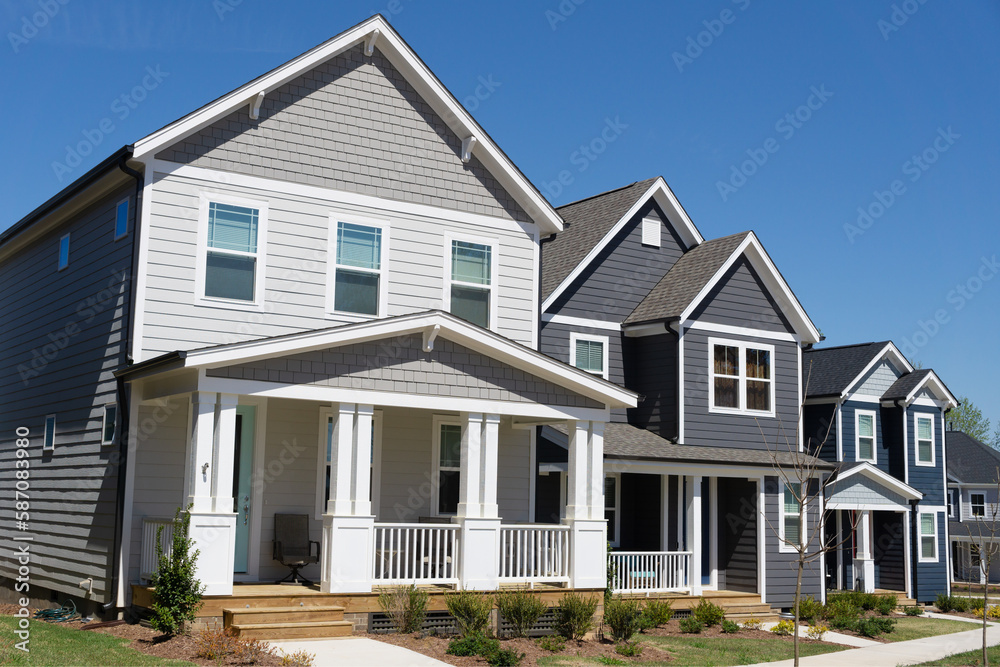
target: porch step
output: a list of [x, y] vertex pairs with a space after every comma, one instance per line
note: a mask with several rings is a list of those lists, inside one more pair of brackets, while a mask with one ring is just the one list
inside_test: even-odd
[[344, 608], [340, 606], [326, 605], [315, 605], [313, 606], [283, 606], [242, 608], [232, 607], [223, 610], [224, 626], [269, 623], [309, 622], [330, 621], [344, 621]]
[[753, 618], [762, 621], [778, 620], [778, 611], [763, 602], [757, 604], [743, 604], [725, 605], [726, 615], [727, 619], [735, 621], [744, 621]]
[[346, 637], [352, 635], [353, 625], [350, 621], [341, 620], [339, 621], [317, 621], [235, 624], [230, 626], [238, 636], [254, 639], [273, 640], [308, 638], [319, 638]]

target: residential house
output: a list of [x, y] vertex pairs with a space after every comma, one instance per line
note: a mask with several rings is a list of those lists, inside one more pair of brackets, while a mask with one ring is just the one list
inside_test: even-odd
[[1000, 583], [1000, 540], [1000, 524], [998, 520], [998, 490], [1000, 486], [1000, 452], [961, 431], [948, 430], [945, 435], [948, 450], [947, 469], [947, 508], [949, 523], [950, 552], [952, 565], [950, 572], [953, 584], [970, 582], [983, 583], [988, 577], [980, 561], [981, 554], [988, 554], [990, 563], [988, 576], [989, 583]]

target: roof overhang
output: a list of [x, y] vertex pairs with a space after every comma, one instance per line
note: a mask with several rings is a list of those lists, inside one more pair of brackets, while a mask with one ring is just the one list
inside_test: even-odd
[[166, 354], [119, 371], [116, 375], [126, 379], [137, 379], [163, 372], [187, 369], [205, 370], [400, 336], [418, 334], [423, 336], [425, 349], [432, 349], [435, 337], [445, 338], [613, 408], [636, 407], [638, 399], [637, 394], [484, 329], [441, 311], [427, 311], [419, 313], [263, 339]]
[[[871, 464], [866, 462], [838, 472], [831, 478], [830, 484], [838, 483], [855, 476], [865, 477], [890, 490], [901, 496], [908, 501], [913, 500], [919, 500], [923, 498], [923, 493], [899, 480]], [[831, 501], [826, 504], [826, 509], [864, 509], [850, 503], [840, 503]], [[907, 509], [905, 506], [898, 509]]]
[[447, 125], [463, 140], [463, 144], [490, 172], [546, 234], [562, 231], [562, 219], [550, 204], [499, 148], [488, 135], [382, 16], [376, 15], [367, 20], [157, 131], [134, 143], [134, 159], [146, 162], [161, 150], [225, 117], [240, 107], [258, 105], [262, 94], [266, 96], [311, 69], [349, 49], [363, 43], [366, 49], [376, 47], [406, 79]]
[[910, 363], [892, 342], [888, 342], [884, 348], [880, 351], [848, 385], [841, 393], [840, 399], [845, 400], [857, 384], [879, 363], [883, 361], [889, 361], [898, 367], [904, 369], [906, 373], [915, 371]]
[[662, 177], [657, 177], [650, 186], [600, 240], [551, 293], [542, 304], [541, 311], [545, 312], [611, 242], [630, 220], [652, 199], [666, 214], [672, 226], [689, 249], [702, 243], [704, 239], [676, 197]]
[[744, 240], [733, 252], [680, 315], [679, 319], [682, 325], [690, 319], [699, 306], [741, 256], [745, 256], [760, 276], [779, 308], [803, 343], [818, 343], [821, 339], [821, 334], [806, 313], [804, 309], [754, 233], [750, 232]]
[[917, 395], [925, 388], [938, 396], [943, 404], [941, 407], [946, 407], [950, 409], [956, 408], [959, 403], [958, 399], [954, 396], [933, 370], [928, 370], [926, 374], [910, 392], [906, 396], [903, 400], [906, 405], [910, 405], [917, 399]]

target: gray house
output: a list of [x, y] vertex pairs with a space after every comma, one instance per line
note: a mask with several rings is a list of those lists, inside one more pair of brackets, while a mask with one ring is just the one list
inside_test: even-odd
[[[949, 455], [947, 461], [947, 510], [949, 522], [950, 553], [952, 566], [950, 572], [953, 583], [983, 583], [987, 578], [980, 561], [980, 556], [984, 548], [996, 543], [1000, 536], [1000, 525], [998, 521], [998, 480], [1000, 476], [1000, 452], [961, 431], [949, 430], [945, 434]], [[1000, 557], [993, 555], [990, 560], [989, 583], [1000, 583]]]

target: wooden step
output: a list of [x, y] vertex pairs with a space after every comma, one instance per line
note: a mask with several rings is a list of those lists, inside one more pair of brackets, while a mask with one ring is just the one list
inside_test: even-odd
[[344, 607], [329, 605], [315, 605], [313, 606], [287, 606], [236, 608], [237, 607], [223, 609], [224, 622], [226, 626], [237, 624], [249, 624], [318, 621], [344, 621]]
[[336, 621], [288, 622], [235, 624], [230, 626], [238, 636], [254, 639], [275, 640], [310, 638], [346, 637], [352, 635], [353, 625], [349, 620]]

